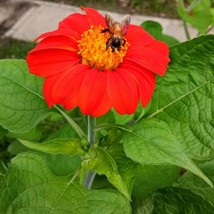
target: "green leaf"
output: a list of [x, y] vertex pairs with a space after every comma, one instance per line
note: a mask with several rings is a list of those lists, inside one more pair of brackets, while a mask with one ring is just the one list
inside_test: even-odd
[[118, 169], [115, 161], [110, 155], [108, 152], [99, 147], [97, 148], [91, 148], [89, 151], [89, 158], [87, 159], [82, 162], [83, 167], [83, 171], [86, 171], [86, 169], [89, 171], [95, 171], [100, 175], [105, 175], [110, 183], [113, 185], [122, 193], [129, 199], [130, 199], [130, 197], [129, 192], [125, 183], [121, 176], [118, 172]]
[[80, 154], [84, 154], [84, 150], [82, 148], [81, 142], [79, 139], [75, 138], [60, 138], [58, 139], [54, 139], [50, 141], [41, 143], [36, 142], [32, 142], [24, 140], [19, 139], [20, 142], [27, 147], [31, 149], [32, 149], [43, 152], [53, 154], [64, 154], [73, 155]]
[[[205, 200], [210, 202], [214, 208], [214, 189], [208, 186], [199, 178], [193, 174], [189, 172], [186, 172], [182, 177], [178, 182], [178, 183], [174, 185], [174, 186], [189, 190], [203, 198]], [[199, 166], [206, 174], [213, 183], [214, 181], [214, 160], [213, 160], [200, 164]]]
[[4, 135], [5, 137], [5, 135], [8, 131], [1, 126], [0, 127], [0, 140]]
[[115, 123], [119, 125], [123, 125], [129, 122], [134, 118], [134, 114], [129, 114], [121, 115], [117, 113], [114, 109], [112, 109], [112, 113], [113, 113], [115, 119]]
[[133, 183], [136, 175], [137, 173], [137, 164], [127, 157], [124, 152], [123, 145], [115, 142], [115, 143], [109, 150], [109, 152], [112, 157], [115, 161], [117, 165], [118, 171], [125, 183], [128, 189], [130, 195], [131, 195]]
[[25, 146], [18, 141], [17, 139], [13, 139], [13, 141], [11, 138], [10, 143], [7, 149], [7, 151], [13, 156], [14, 156], [22, 152], [26, 152], [30, 150], [30, 149]]
[[185, 21], [189, 23], [193, 26], [198, 29], [198, 30], [201, 34], [206, 33], [207, 29], [212, 23], [212, 17], [210, 8], [211, 2], [210, 0], [202, 0], [198, 1], [194, 1], [198, 3], [194, 4], [191, 5], [194, 5], [186, 9], [187, 8], [184, 8], [182, 4], [179, 5], [177, 11], [181, 18]]
[[164, 165], [166, 166], [157, 165], [159, 166], [150, 165], [140, 166], [139, 164], [138, 169], [137, 175], [135, 178], [133, 187], [132, 196], [133, 204], [132, 202], [133, 213], [135, 214], [139, 214], [143, 213], [148, 214], [152, 214], [154, 207], [153, 200], [150, 195], [151, 194], [159, 188], [167, 187], [172, 185], [173, 182], [177, 179], [179, 175], [179, 171], [178, 167], [174, 166], [170, 166]]
[[127, 201], [117, 193], [116, 195], [115, 192], [110, 190], [105, 190], [99, 191], [95, 190], [97, 191], [88, 191], [86, 194], [87, 199], [89, 203], [90, 211], [91, 214], [131, 214], [131, 209]]
[[214, 8], [211, 8], [210, 11], [212, 18], [212, 27], [214, 24]]
[[171, 131], [168, 125], [164, 122], [160, 120], [154, 119], [146, 119], [138, 123], [133, 126], [131, 132], [124, 132], [123, 138], [124, 144], [124, 149], [127, 156], [133, 160], [143, 165], [149, 165], [147, 164], [156, 165], [174, 165], [179, 166], [185, 168], [189, 170], [203, 179], [212, 187], [212, 183], [194, 163], [184, 152], [176, 138], [176, 137]]
[[139, 166], [138, 167], [137, 175], [135, 179], [133, 188], [132, 197], [134, 201], [134, 202], [140, 200], [140, 201], [157, 189], [169, 186], [178, 179], [179, 174], [179, 170], [178, 167], [174, 166], [170, 166], [164, 165], [166, 166], [158, 165], [159, 166], [151, 165]]
[[59, 126], [61, 127], [54, 132], [49, 135], [47, 139], [48, 141], [56, 138], [77, 138], [78, 136], [78, 135], [75, 131], [70, 125], [71, 124], [66, 124], [61, 126]]
[[41, 93], [43, 81], [35, 76], [30, 74], [26, 63], [24, 60], [1, 60], [0, 63], [0, 124], [6, 129], [13, 132], [22, 133], [27, 131], [31, 129], [36, 126], [41, 119], [47, 114], [48, 110], [47, 106]]
[[73, 156], [61, 154], [44, 154], [44, 158], [46, 161], [48, 166], [53, 174], [61, 176], [66, 176], [74, 174], [80, 167], [81, 165], [81, 157], [78, 155], [73, 155]]
[[1, 180], [4, 179], [4, 175], [6, 172], [7, 168], [5, 164], [5, 162], [4, 164], [1, 160], [0, 162], [0, 182], [1, 184]]
[[139, 201], [136, 202], [135, 200], [132, 204], [132, 206], [133, 214], [153, 214], [154, 206], [153, 202], [153, 198], [150, 196], [146, 197], [148, 198], [143, 199], [139, 198]]
[[163, 29], [161, 25], [157, 22], [153, 21], [146, 21], [142, 23], [141, 26], [152, 35], [155, 39], [160, 40], [165, 42], [170, 46], [172, 46], [179, 43], [180, 42], [176, 39], [170, 36], [163, 34]]
[[101, 210], [103, 214], [130, 214], [130, 206], [128, 201], [119, 193], [115, 191], [97, 190], [87, 190], [72, 181], [76, 178], [57, 176], [52, 174], [47, 166], [45, 160], [40, 155], [33, 153], [22, 153], [13, 159], [3, 180], [0, 187], [0, 213], [4, 214], [15, 213], [29, 213], [33, 214], [44, 213], [49, 213], [60, 214], [67, 213], [90, 214], [101, 214]]
[[157, 83], [154, 95], [152, 99], [151, 106], [146, 117], [155, 117], [166, 122], [170, 128], [171, 132], [175, 134], [179, 142], [189, 156], [195, 159], [202, 160], [214, 159], [214, 97], [214, 57], [213, 53], [214, 45], [214, 38], [213, 34], [208, 36], [204, 36], [171, 48], [171, 52], [170, 57], [172, 61], [165, 76], [161, 78], [157, 78]]
[[154, 195], [154, 207], [153, 214], [173, 214], [177, 213], [194, 214], [200, 214], [204, 213], [209, 214], [213, 214], [214, 207], [207, 201], [204, 200], [199, 196], [195, 194], [188, 190], [186, 190], [179, 188], [164, 188], [166, 189], [161, 189], [156, 193]]

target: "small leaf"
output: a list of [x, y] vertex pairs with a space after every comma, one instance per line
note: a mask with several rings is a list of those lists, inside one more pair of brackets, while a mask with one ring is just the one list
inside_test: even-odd
[[135, 124], [130, 132], [124, 132], [123, 138], [124, 144], [124, 149], [127, 156], [133, 160], [143, 165], [149, 165], [147, 164], [156, 165], [168, 165], [166, 164], [176, 165], [185, 168], [189, 170], [200, 177], [211, 186], [213, 186], [212, 183], [194, 163], [184, 152], [181, 147], [175, 136], [171, 131], [169, 127], [165, 122], [155, 119], [146, 119], [141, 122]]
[[157, 22], [153, 21], [146, 21], [142, 23], [141, 26], [152, 35], [155, 39], [160, 40], [165, 42], [170, 46], [172, 46], [178, 44], [179, 42], [178, 40], [168, 35], [163, 34], [163, 29], [161, 25]]
[[134, 114], [130, 114], [122, 115], [118, 114], [114, 109], [112, 109], [112, 113], [113, 113], [115, 119], [115, 123], [119, 125], [123, 125], [129, 122], [134, 118]]
[[89, 152], [89, 156], [90, 158], [82, 162], [84, 171], [87, 169], [89, 171], [95, 171], [100, 175], [105, 175], [110, 183], [113, 185], [122, 193], [129, 199], [130, 199], [130, 196], [126, 185], [124, 181], [118, 172], [117, 166], [115, 161], [110, 155], [110, 154], [103, 150], [103, 149], [99, 147], [97, 148], [91, 148]]
[[21, 133], [25, 132], [31, 129], [37, 125], [39, 121], [47, 115], [48, 109], [41, 92], [43, 82], [42, 79], [30, 74], [26, 63], [24, 60], [1, 60], [0, 63], [0, 124], [6, 129], [12, 132]]
[[56, 139], [46, 142], [40, 143], [32, 142], [24, 140], [19, 139], [20, 142], [27, 147], [31, 149], [32, 149], [43, 152], [54, 154], [66, 154], [71, 155], [80, 154], [84, 154], [84, 151], [81, 146], [81, 142], [79, 139], [75, 138], [58, 138], [60, 139]]
[[52, 174], [46, 164], [45, 160], [38, 154], [28, 152], [30, 153], [23, 153], [12, 159], [11, 163], [5, 176], [0, 185], [0, 213], [29, 213], [33, 214], [44, 213], [51, 213], [60, 214], [64, 213], [93, 214], [130, 214], [130, 204], [121, 194], [115, 191], [101, 190], [87, 190], [72, 181], [76, 178], [75, 177], [71, 179], [71, 177], [56, 176]]

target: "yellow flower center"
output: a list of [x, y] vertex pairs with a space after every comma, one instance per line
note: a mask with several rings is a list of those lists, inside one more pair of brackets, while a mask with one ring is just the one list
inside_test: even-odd
[[123, 58], [126, 54], [129, 45], [128, 41], [124, 42], [125, 44], [121, 45], [119, 49], [113, 49], [110, 45], [106, 51], [106, 43], [108, 40], [112, 35], [108, 32], [102, 33], [103, 28], [102, 26], [94, 27], [92, 26], [89, 30], [85, 31], [81, 36], [81, 38], [78, 42], [79, 53], [81, 56], [81, 63], [84, 64], [88, 65], [93, 68], [95, 67], [102, 71], [103, 70], [112, 70], [118, 67], [120, 63], [124, 62], [123, 61]]

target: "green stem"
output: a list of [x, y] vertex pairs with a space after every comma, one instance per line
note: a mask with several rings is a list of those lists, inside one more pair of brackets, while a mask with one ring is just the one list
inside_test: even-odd
[[188, 29], [186, 21], [183, 21], [184, 30], [187, 38], [189, 41], [191, 39]]
[[[87, 137], [89, 145], [91, 145], [95, 144], [96, 140], [96, 133], [95, 129], [96, 123], [96, 118], [94, 117], [88, 116], [88, 135]], [[84, 184], [85, 188], [90, 189], [91, 187], [96, 174], [96, 172], [89, 172], [89, 170], [86, 174], [85, 181], [84, 179]]]

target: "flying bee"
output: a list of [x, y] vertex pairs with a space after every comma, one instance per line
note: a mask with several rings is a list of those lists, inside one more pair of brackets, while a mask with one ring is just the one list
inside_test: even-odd
[[112, 48], [112, 52], [114, 52], [116, 48], [119, 52], [121, 45], [124, 46], [126, 42], [126, 40], [124, 38], [125, 34], [126, 35], [128, 27], [130, 23], [131, 19], [130, 15], [126, 15], [122, 20], [121, 23], [115, 21], [111, 15], [110, 14], [106, 14], [105, 17], [105, 19], [107, 27], [106, 29], [102, 30], [102, 33], [109, 32], [110, 34], [110, 38], [107, 40], [106, 45], [106, 50], [110, 47]]

